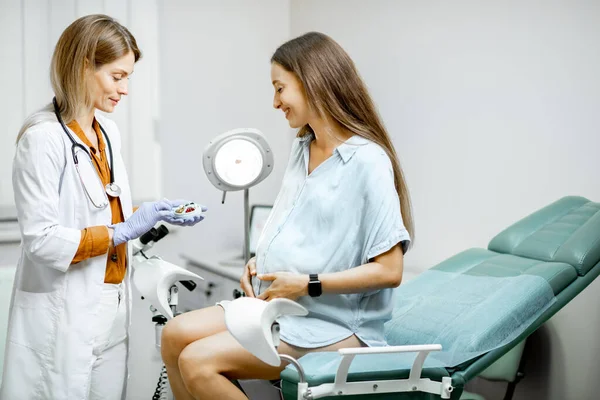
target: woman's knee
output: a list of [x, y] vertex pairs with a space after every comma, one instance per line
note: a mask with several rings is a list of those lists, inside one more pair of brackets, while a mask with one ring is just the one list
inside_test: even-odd
[[166, 363], [172, 362], [176, 363], [180, 353], [184, 349], [187, 344], [185, 338], [185, 328], [184, 323], [176, 318], [174, 318], [167, 323], [163, 328], [161, 335], [161, 353], [163, 360]]
[[214, 374], [218, 373], [216, 367], [211, 361], [214, 360], [214, 350], [202, 345], [200, 342], [195, 342], [193, 346], [186, 347], [180, 354], [178, 360], [178, 367], [183, 381], [186, 387], [191, 393], [195, 392], [195, 386], [210, 379]]
[[163, 329], [161, 337], [161, 353], [166, 364], [176, 364], [179, 356], [183, 349], [191, 343], [225, 329], [224, 319], [221, 307], [216, 306], [181, 314], [168, 322]]

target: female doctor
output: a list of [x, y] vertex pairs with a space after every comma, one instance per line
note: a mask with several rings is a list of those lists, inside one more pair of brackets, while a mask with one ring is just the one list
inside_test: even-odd
[[51, 104], [28, 118], [19, 132], [13, 166], [13, 187], [22, 239], [22, 252], [16, 274], [10, 313], [0, 400], [61, 399], [121, 399], [126, 397], [128, 346], [128, 330], [131, 308], [130, 269], [127, 241], [139, 237], [160, 221], [192, 226], [202, 218], [174, 219], [171, 209], [182, 203], [165, 200], [143, 204], [133, 213], [128, 178], [121, 155], [120, 133], [114, 122], [100, 115], [95, 110], [111, 113], [122, 97], [128, 94], [128, 79], [141, 55], [135, 39], [127, 29], [110, 17], [103, 15], [90, 15], [76, 20], [63, 32], [55, 48], [51, 65], [51, 81], [55, 96]]

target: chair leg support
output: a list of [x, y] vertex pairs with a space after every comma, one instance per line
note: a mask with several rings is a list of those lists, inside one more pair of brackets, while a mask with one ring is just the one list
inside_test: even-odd
[[527, 356], [530, 351], [530, 342], [526, 342], [521, 358], [516, 376], [514, 381], [508, 383], [506, 392], [503, 400], [512, 400], [517, 384], [525, 377], [525, 373], [524, 373]]
[[507, 389], [504, 397], [503, 400], [512, 400], [516, 387], [516, 386], [525, 375], [523, 372], [519, 371], [520, 372], [517, 372], [516, 378], [513, 382], [509, 382], [507, 386]]

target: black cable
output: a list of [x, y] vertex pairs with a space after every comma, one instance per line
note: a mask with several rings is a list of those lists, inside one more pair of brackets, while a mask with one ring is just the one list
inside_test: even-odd
[[152, 400], [167, 400], [168, 378], [165, 364], [163, 365], [161, 371], [157, 384]]

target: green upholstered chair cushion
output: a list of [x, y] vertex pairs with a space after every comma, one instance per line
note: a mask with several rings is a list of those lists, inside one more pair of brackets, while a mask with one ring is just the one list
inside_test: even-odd
[[584, 276], [600, 259], [600, 203], [594, 203], [582, 197], [569, 196], [561, 199], [539, 210], [514, 224], [500, 233], [491, 240], [488, 246], [489, 250], [500, 253], [508, 254], [545, 261], [551, 261], [567, 263], [576, 268], [579, 275]]

